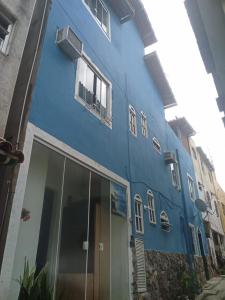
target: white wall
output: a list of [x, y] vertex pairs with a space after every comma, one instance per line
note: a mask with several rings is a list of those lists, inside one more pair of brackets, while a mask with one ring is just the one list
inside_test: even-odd
[[41, 217], [44, 195], [48, 164], [48, 151], [39, 151], [40, 145], [34, 144], [28, 176], [27, 184], [24, 201], [23, 207], [31, 212], [31, 217], [29, 221], [25, 222], [20, 221], [20, 226], [17, 244], [16, 249], [16, 253], [9, 297], [10, 300], [17, 300], [19, 291], [19, 284], [14, 280], [18, 280], [23, 271], [25, 256], [29, 261], [31, 267], [35, 266], [36, 254], [37, 250], [40, 226]]

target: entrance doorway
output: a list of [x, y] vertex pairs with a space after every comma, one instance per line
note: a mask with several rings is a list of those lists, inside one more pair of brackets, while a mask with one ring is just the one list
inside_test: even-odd
[[[107, 178], [36, 142], [34, 142], [29, 170], [24, 203], [24, 208], [30, 212], [30, 220], [21, 223], [16, 252], [13, 278], [19, 278], [23, 271], [23, 264], [25, 256], [29, 261], [29, 265], [36, 266], [38, 272], [48, 263], [49, 278], [54, 291], [54, 298], [65, 300], [129, 300], [128, 251], [128, 232], [126, 187], [113, 182]], [[18, 288], [13, 281], [10, 299], [17, 299]]]

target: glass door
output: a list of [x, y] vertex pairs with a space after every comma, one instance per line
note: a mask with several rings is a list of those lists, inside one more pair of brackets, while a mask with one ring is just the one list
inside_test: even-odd
[[89, 221], [90, 219], [89, 228], [89, 237], [90, 245], [88, 255], [88, 277], [90, 272], [94, 274], [93, 287], [93, 295], [89, 292], [89, 288], [87, 285], [87, 300], [103, 300], [110, 299], [110, 182], [104, 178], [92, 172], [91, 177], [91, 183], [90, 206]]
[[63, 198], [61, 212], [61, 227], [58, 266], [57, 285], [56, 299], [60, 297], [67, 300], [110, 300], [110, 182], [102, 177], [76, 164], [69, 160], [67, 160], [64, 179]]
[[61, 210], [61, 229], [59, 241], [58, 264], [56, 299], [60, 298], [68, 300], [73, 300], [77, 299], [81, 300], [86, 299], [86, 291], [87, 285], [91, 291], [93, 284], [93, 273], [86, 276], [87, 272], [88, 235], [89, 214], [90, 196], [90, 171], [87, 169], [67, 159], [64, 177], [64, 183]]
[[[54, 300], [108, 300], [113, 299], [127, 300], [127, 283], [128, 279], [127, 264], [127, 229], [126, 190], [116, 185], [112, 189], [112, 183], [107, 179], [91, 171], [49, 148], [34, 141], [26, 188], [23, 210], [27, 214], [21, 221], [16, 251], [13, 275], [14, 279], [18, 279], [23, 272], [25, 256], [31, 268], [36, 265], [36, 274], [47, 264], [50, 284], [54, 289]], [[13, 280], [11, 286], [10, 299], [17, 299], [20, 291], [18, 283]], [[113, 291], [110, 296], [111, 285]]]

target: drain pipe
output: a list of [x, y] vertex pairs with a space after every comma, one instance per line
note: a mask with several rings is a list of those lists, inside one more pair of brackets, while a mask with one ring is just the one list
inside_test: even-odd
[[184, 223], [183, 221], [184, 228], [184, 232], [186, 245], [187, 251], [187, 261], [192, 272], [194, 270], [193, 259], [192, 249], [190, 239], [190, 234], [188, 229], [189, 227], [188, 216], [187, 205], [186, 203], [184, 190], [183, 177], [181, 169], [179, 153], [178, 148], [176, 151], [176, 155], [178, 163], [178, 166], [180, 177], [181, 193], [184, 211], [184, 219], [183, 217]]

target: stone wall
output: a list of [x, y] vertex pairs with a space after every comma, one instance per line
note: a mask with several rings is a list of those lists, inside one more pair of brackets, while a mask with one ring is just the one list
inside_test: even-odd
[[201, 287], [206, 281], [206, 278], [205, 273], [203, 259], [200, 257], [195, 257], [194, 260], [194, 264], [195, 270], [197, 274], [197, 278], [199, 283], [200, 283]]
[[[147, 288], [147, 292], [141, 295], [137, 293], [136, 277], [135, 272], [136, 265], [135, 256], [133, 260], [134, 274], [134, 282], [133, 286], [134, 296], [134, 300], [138, 300], [142, 299], [147, 300], [175, 300], [178, 296], [182, 294], [181, 287], [181, 277], [183, 273], [188, 271], [189, 267], [186, 259], [186, 255], [182, 254], [165, 253], [156, 251], [145, 251], [145, 264], [146, 270]], [[197, 278], [200, 285], [203, 285], [206, 281], [203, 262], [201, 257], [196, 257], [194, 263], [197, 274]]]

